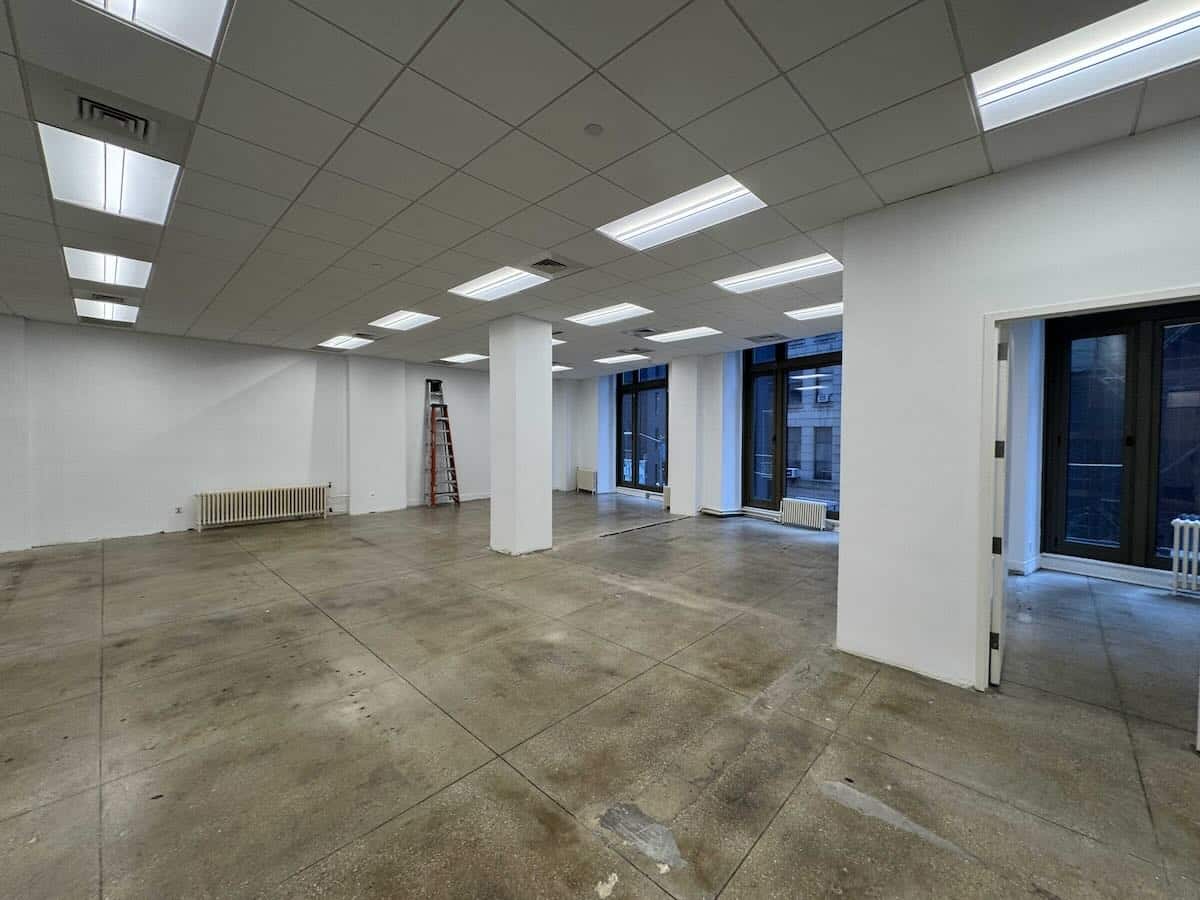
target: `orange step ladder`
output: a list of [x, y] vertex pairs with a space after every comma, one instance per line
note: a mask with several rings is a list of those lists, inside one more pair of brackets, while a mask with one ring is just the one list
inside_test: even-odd
[[448, 498], [456, 505], [460, 504], [460, 499], [452, 436], [447, 406], [444, 396], [442, 379], [426, 379], [426, 389], [428, 424], [428, 465], [429, 480], [428, 498], [430, 507], [438, 505], [440, 498]]

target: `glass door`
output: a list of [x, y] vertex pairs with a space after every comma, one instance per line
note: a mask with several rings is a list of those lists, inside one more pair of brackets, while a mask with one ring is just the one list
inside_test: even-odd
[[1173, 539], [1171, 521], [1176, 518], [1200, 515], [1200, 319], [1191, 321], [1162, 324], [1157, 330], [1155, 347], [1159, 362], [1160, 385], [1155, 434], [1157, 441], [1157, 476], [1154, 488], [1152, 529], [1154, 556], [1159, 560], [1169, 560]]
[[750, 376], [747, 394], [747, 461], [745, 467], [744, 490], [744, 505], [774, 509], [779, 508], [779, 487], [777, 482], [775, 464], [777, 433], [776, 385], [777, 377], [775, 372]]

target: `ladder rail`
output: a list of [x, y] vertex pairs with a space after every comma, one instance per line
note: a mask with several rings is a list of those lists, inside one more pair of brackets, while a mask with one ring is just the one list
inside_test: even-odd
[[428, 442], [429, 452], [429, 467], [428, 502], [431, 507], [437, 505], [439, 496], [449, 498], [456, 506], [460, 504], [460, 498], [455, 457], [448, 408], [442, 388], [442, 382], [438, 379], [426, 379], [427, 414], [429, 418]]

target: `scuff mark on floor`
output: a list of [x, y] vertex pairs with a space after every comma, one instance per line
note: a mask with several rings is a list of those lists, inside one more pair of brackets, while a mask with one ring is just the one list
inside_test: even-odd
[[825, 781], [820, 786], [820, 790], [825, 796], [841, 805], [867, 816], [877, 819], [892, 827], [912, 833], [928, 843], [959, 856], [969, 861], [978, 862], [976, 857], [953, 843], [911, 820], [894, 808], [876, 798], [840, 781]]
[[682, 857], [671, 829], [647, 815], [637, 805], [630, 803], [620, 803], [608, 809], [600, 819], [600, 826], [612, 832], [625, 842], [656, 863], [674, 868], [686, 867], [686, 862]]
[[603, 900], [611, 895], [619, 879], [617, 873], [610, 873], [607, 879], [601, 881], [596, 884], [595, 889], [598, 896]]

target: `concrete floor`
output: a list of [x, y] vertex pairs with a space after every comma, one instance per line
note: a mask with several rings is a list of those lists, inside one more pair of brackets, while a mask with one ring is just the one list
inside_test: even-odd
[[0, 556], [0, 898], [356, 897], [553, 898], [1051, 897], [1200, 898], [1200, 758], [1191, 750], [1200, 606], [1164, 595], [1054, 574], [1013, 580], [1007, 684], [982, 695], [833, 652], [837, 539], [746, 519], [670, 519], [641, 500], [556, 496], [556, 550], [520, 560], [487, 553], [487, 504], [55, 547]]

